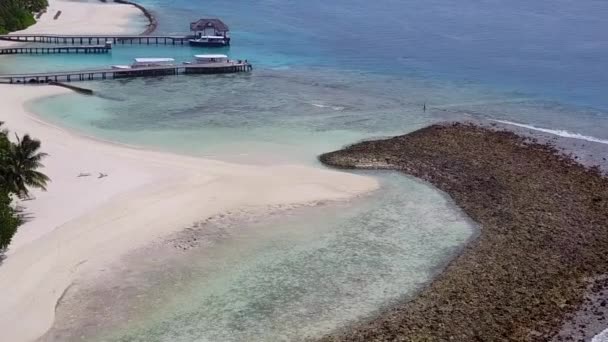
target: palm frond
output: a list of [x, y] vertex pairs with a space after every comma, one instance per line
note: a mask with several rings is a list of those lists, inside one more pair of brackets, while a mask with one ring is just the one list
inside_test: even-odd
[[0, 177], [1, 185], [11, 192], [21, 197], [29, 195], [28, 188], [38, 188], [46, 191], [46, 186], [50, 179], [44, 174], [36, 170], [44, 166], [41, 162], [48, 154], [39, 151], [41, 144], [39, 140], [33, 139], [26, 133], [23, 137], [16, 136], [16, 142], [10, 144], [9, 148], [1, 155]]

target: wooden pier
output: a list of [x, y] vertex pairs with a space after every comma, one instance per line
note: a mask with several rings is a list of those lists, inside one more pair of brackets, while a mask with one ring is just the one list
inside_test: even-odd
[[0, 83], [18, 84], [60, 82], [85, 81], [140, 77], [168, 75], [193, 74], [216, 74], [246, 72], [253, 70], [251, 64], [244, 62], [230, 62], [228, 63], [216, 63], [212, 65], [200, 64], [187, 64], [168, 66], [143, 67], [127, 69], [95, 69], [76, 71], [55, 72], [41, 73], [16, 74], [0, 75]]
[[188, 45], [188, 40], [196, 37], [192, 35], [140, 35], [66, 35], [44, 34], [8, 34], [6, 35], [0, 35], [0, 40], [10, 41], [15, 42], [57, 44], [90, 44], [104, 44], [110, 42], [113, 44], [142, 44], [151, 45], [155, 44], [172, 45]]
[[70, 46], [48, 47], [18, 47], [4, 48], [0, 49], [0, 55], [13, 54], [48, 54], [71, 53], [75, 54], [79, 53], [90, 54], [94, 54], [107, 53], [111, 51], [111, 44], [106, 44], [102, 45], [78, 45]]

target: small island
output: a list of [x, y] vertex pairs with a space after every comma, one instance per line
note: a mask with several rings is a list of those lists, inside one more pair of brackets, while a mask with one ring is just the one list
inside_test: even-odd
[[608, 271], [608, 181], [597, 167], [585, 167], [551, 146], [510, 132], [472, 124], [454, 123], [427, 127], [409, 134], [384, 140], [362, 142], [321, 156], [321, 162], [335, 167], [353, 169], [392, 169], [423, 179], [448, 194], [480, 227], [479, 233], [430, 285], [414, 298], [385, 309], [376, 316], [326, 337], [324, 341], [377, 341], [381, 340], [436, 341], [569, 341], [588, 340], [604, 329], [597, 322], [605, 322], [607, 290], [604, 274]]

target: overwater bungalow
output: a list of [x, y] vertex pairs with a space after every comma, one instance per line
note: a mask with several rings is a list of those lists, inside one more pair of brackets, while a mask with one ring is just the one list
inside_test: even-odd
[[196, 38], [188, 40], [191, 46], [212, 47], [221, 47], [230, 45], [229, 27], [219, 19], [215, 18], [203, 18], [191, 23], [190, 28]]

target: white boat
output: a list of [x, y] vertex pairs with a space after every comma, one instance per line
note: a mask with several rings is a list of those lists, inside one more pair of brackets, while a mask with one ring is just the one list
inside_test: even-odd
[[203, 55], [195, 55], [195, 61], [192, 63], [200, 64], [221, 63], [226, 63], [230, 62], [227, 55], [221, 54], [207, 54]]
[[195, 60], [188, 62], [184, 62], [185, 68], [185, 73], [234, 73], [238, 72], [251, 71], [252, 67], [247, 60], [231, 60], [227, 55], [219, 54], [208, 54], [206, 55], [195, 55]]
[[173, 58], [135, 58], [133, 65], [113, 65], [111, 69], [132, 69], [145, 67], [166, 66], [173, 66], [175, 61]]
[[219, 47], [228, 46], [230, 43], [230, 38], [222, 36], [201, 36], [197, 38], [188, 40], [191, 46], [202, 47]]
[[238, 61], [230, 60], [227, 55], [219, 54], [209, 54], [207, 55], [194, 55], [195, 59], [192, 61], [185, 62], [182, 64], [189, 65], [205, 65], [222, 64], [226, 65], [227, 64], [237, 64], [243, 61]]

